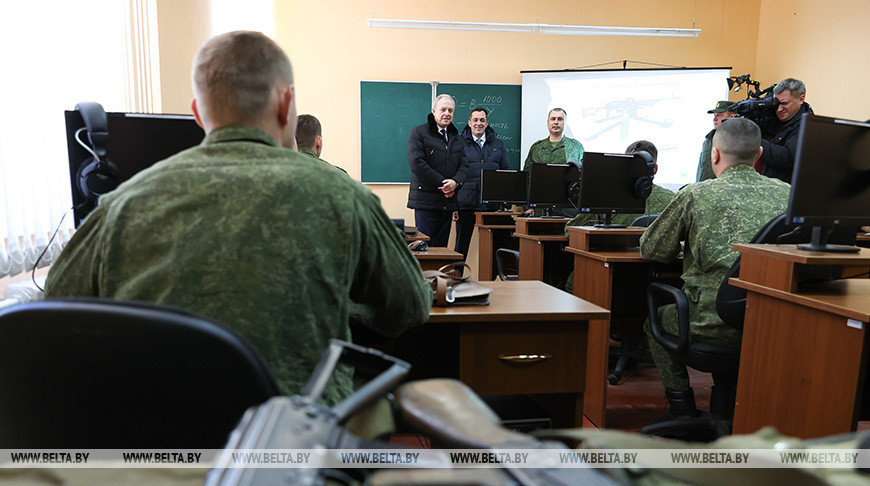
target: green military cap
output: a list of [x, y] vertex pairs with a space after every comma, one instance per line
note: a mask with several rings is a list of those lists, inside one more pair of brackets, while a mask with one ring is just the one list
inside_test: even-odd
[[729, 111], [728, 109], [733, 103], [730, 101], [726, 100], [724, 101], [718, 101], [715, 108], [711, 110], [707, 110], [709, 114], [718, 113]]

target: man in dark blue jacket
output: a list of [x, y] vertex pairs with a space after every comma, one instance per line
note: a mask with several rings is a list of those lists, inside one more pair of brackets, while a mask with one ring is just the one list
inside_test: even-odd
[[455, 250], [467, 257], [469, 247], [475, 223], [475, 211], [495, 210], [495, 207], [481, 205], [481, 171], [485, 169], [494, 169], [509, 170], [509, 162], [506, 149], [503, 142], [497, 138], [494, 130], [488, 126], [488, 111], [482, 107], [478, 107], [471, 111], [467, 125], [461, 133], [465, 144], [465, 156], [468, 162], [468, 170], [466, 179], [458, 193], [458, 207], [457, 234]]
[[776, 120], [761, 126], [763, 140], [761, 144], [763, 151], [762, 155], [755, 168], [765, 176], [779, 179], [787, 183], [791, 183], [797, 146], [797, 140], [803, 113], [813, 113], [812, 108], [805, 101], [806, 87], [802, 81], [792, 78], [787, 78], [776, 85], [773, 91], [774, 97], [781, 101], [776, 110]]
[[427, 123], [415, 127], [410, 134], [408, 145], [408, 158], [411, 174], [408, 203], [407, 207], [415, 210], [415, 220], [418, 230], [430, 237], [430, 246], [439, 247], [446, 247], [448, 243], [453, 214], [458, 208], [456, 192], [465, 181], [468, 166], [464, 153], [464, 144], [452, 122], [455, 103], [450, 95], [442, 94], [437, 97]]

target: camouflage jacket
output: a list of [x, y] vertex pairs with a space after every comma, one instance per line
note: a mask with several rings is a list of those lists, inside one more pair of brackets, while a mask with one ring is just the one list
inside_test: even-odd
[[574, 161], [581, 162], [584, 151], [582, 144], [578, 141], [568, 137], [563, 137], [559, 143], [554, 144], [547, 138], [537, 141], [531, 146], [528, 154], [523, 166], [523, 171], [528, 171], [531, 163], [565, 164], [569, 161]]
[[[663, 187], [653, 184], [651, 193], [645, 202], [645, 214], [621, 214], [615, 215], [612, 219], [613, 223], [628, 226], [637, 218], [644, 215], [660, 214], [674, 197], [674, 192]], [[603, 215], [599, 214], [580, 213], [566, 224], [566, 236], [568, 226], [580, 226], [593, 224], [598, 220], [603, 220]]]
[[[214, 129], [201, 144], [153, 165], [101, 198], [99, 206], [85, 220], [49, 272], [46, 296], [93, 296], [124, 300], [138, 300], [183, 307], [223, 323], [245, 337], [261, 356], [285, 394], [300, 393], [331, 337], [350, 341], [349, 320], [351, 316], [390, 336], [426, 321], [433, 297], [418, 263], [371, 191], [328, 165], [279, 146], [274, 139], [258, 129], [237, 126]], [[352, 390], [350, 370], [345, 369], [325, 391], [325, 402], [333, 404]]]
[[761, 176], [750, 165], [739, 165], [726, 169], [718, 178], [684, 186], [640, 239], [641, 254], [647, 260], [659, 262], [673, 262], [683, 250], [683, 289], [689, 299], [690, 315], [699, 317], [691, 322], [693, 326], [722, 325], [721, 321], [715, 311], [715, 298], [722, 280], [738, 255], [731, 245], [748, 242], [763, 225], [786, 210], [790, 186], [782, 181]]
[[707, 134], [704, 140], [699, 158], [699, 162], [696, 175], [696, 182], [700, 182], [706, 180], [715, 178], [715, 175], [712, 169], [711, 153], [712, 145], [712, 139], [715, 133], [715, 128]]
[[348, 173], [343, 168], [333, 165], [316, 155], [315, 151], [308, 147], [299, 147], [297, 152], [307, 155], [338, 169], [345, 173]]

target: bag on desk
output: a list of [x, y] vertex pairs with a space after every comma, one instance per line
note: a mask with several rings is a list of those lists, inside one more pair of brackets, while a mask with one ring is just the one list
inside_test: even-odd
[[429, 270], [423, 272], [425, 278], [429, 281], [433, 291], [433, 300], [436, 306], [465, 305], [489, 305], [489, 295], [494, 289], [482, 285], [469, 276], [462, 277], [463, 270], [467, 267], [470, 273], [470, 267], [465, 263], [447, 264], [438, 270]]

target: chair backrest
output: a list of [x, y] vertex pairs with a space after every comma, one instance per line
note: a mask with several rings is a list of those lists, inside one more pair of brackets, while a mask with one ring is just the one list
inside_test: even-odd
[[[651, 215], [643, 215], [636, 218], [629, 226], [649, 227], [655, 220], [659, 215], [657, 214], [653, 214]], [[629, 238], [629, 242], [628, 247], [634, 247], [639, 246], [640, 242], [640, 235], [631, 235]]]
[[46, 300], [0, 310], [0, 448], [221, 448], [246, 409], [279, 393], [276, 384], [257, 354], [243, 339], [225, 327], [191, 312], [147, 304], [92, 299]]
[[509, 280], [519, 280], [519, 251], [507, 248], [500, 248], [496, 250], [496, 269], [500, 280], [504, 281]]
[[[730, 285], [729, 279], [739, 277], [741, 257], [738, 257], [729, 270], [720, 286], [717, 296], [716, 305], [717, 313], [726, 324], [742, 331], [745, 315], [747, 290]], [[768, 243], [789, 244], [806, 243], [810, 241], [811, 235], [811, 227], [795, 227], [788, 224], [785, 213], [773, 218], [760, 229], [749, 243]], [[829, 243], [844, 244], [854, 244], [857, 236], [857, 228], [837, 226], [831, 232], [828, 239]], [[834, 273], [826, 277], [837, 278], [842, 275], [842, 267], [834, 269]]]

